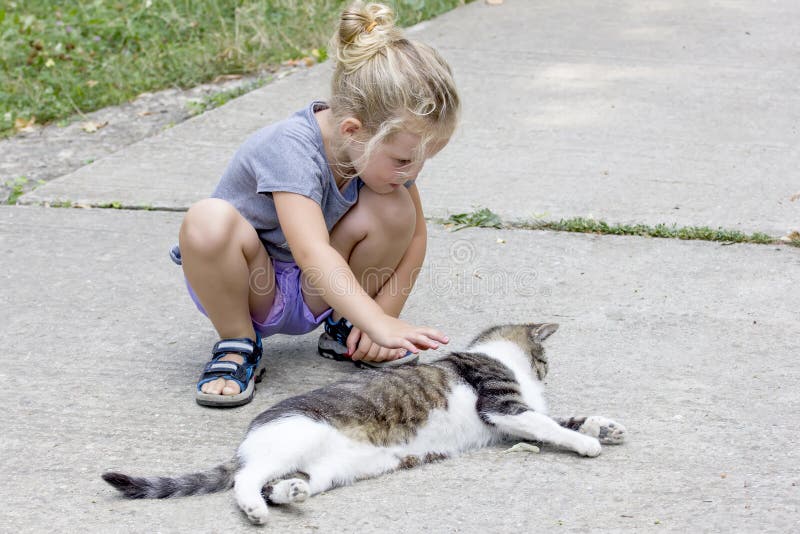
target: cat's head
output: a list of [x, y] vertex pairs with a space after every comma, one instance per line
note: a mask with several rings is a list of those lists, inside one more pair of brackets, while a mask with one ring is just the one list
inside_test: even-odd
[[502, 325], [493, 327], [486, 330], [479, 335], [470, 343], [469, 347], [494, 341], [510, 341], [519, 346], [525, 354], [530, 355], [531, 363], [540, 381], [544, 379], [548, 372], [548, 362], [542, 342], [558, 330], [559, 325], [555, 323], [528, 323], [526, 324]]

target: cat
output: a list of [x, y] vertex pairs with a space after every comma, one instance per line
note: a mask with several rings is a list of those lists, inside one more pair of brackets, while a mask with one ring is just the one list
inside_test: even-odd
[[559, 328], [554, 323], [496, 326], [483, 332], [462, 352], [453, 352], [431, 363], [391, 369], [366, 370], [322, 388], [281, 401], [255, 417], [234, 459], [207, 471], [176, 477], [134, 477], [110, 471], [101, 477], [129, 498], [161, 498], [217, 492], [233, 487], [237, 503], [253, 524], [264, 524], [268, 516], [267, 500], [272, 504], [299, 503], [320, 492], [402, 468], [409, 468], [514, 438], [552, 444], [591, 458], [601, 454], [601, 444], [619, 444], [627, 437], [624, 426], [602, 416], [559, 418], [548, 417], [541, 384], [549, 369], [542, 342]]

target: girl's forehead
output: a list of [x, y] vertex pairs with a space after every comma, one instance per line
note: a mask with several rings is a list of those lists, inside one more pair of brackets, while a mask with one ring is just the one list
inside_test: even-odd
[[[422, 141], [421, 135], [405, 131], [401, 131], [392, 135], [389, 140], [382, 144], [387, 150], [412, 156], [419, 148]], [[434, 139], [428, 141], [425, 146], [426, 158], [431, 157], [440, 151], [446, 145], [449, 140], [445, 139]]]
[[421, 141], [421, 136], [409, 132], [401, 131], [393, 134], [384, 144], [387, 149], [409, 152], [416, 150]]

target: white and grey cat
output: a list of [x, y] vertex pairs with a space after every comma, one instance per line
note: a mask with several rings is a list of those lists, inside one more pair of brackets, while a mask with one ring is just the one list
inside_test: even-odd
[[601, 416], [560, 419], [548, 417], [541, 384], [549, 369], [541, 342], [557, 330], [556, 323], [496, 326], [483, 332], [462, 352], [454, 352], [432, 363], [388, 370], [369, 370], [317, 390], [281, 401], [256, 417], [233, 459], [208, 471], [176, 477], [133, 477], [111, 471], [102, 477], [129, 498], [161, 498], [217, 492], [233, 487], [238, 505], [254, 524], [263, 524], [268, 516], [267, 504], [298, 503], [315, 494], [362, 479], [448, 457], [513, 438], [538, 441], [562, 447], [587, 457], [599, 456], [602, 444], [619, 444], [625, 439], [625, 428], [620, 424]]

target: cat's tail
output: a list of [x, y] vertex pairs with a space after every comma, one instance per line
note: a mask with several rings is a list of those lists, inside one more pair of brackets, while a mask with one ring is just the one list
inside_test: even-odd
[[230, 489], [234, 483], [234, 476], [239, 467], [239, 460], [235, 458], [207, 471], [189, 474], [177, 477], [134, 477], [116, 472], [103, 473], [102, 478], [121, 492], [126, 497], [134, 499], [146, 498], [155, 499], [212, 493]]

